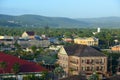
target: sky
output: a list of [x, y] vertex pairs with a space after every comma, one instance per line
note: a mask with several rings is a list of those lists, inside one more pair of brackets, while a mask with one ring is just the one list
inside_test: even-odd
[[0, 14], [16, 15], [31, 14], [46, 16], [53, 17], [61, 17], [78, 18], [89, 18], [106, 17], [116, 16], [120, 17], [120, 0], [0, 0]]

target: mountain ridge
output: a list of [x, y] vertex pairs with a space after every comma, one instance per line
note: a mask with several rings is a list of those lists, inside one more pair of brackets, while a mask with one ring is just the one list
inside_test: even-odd
[[17, 16], [11, 15], [0, 14], [0, 26], [16, 27], [43, 27], [48, 26], [54, 28], [92, 28], [96, 27], [111, 28], [111, 27], [114, 28], [120, 28], [120, 17], [109, 17], [93, 18], [78, 18], [76, 19], [64, 17], [51, 17], [38, 15], [30, 14], [26, 14]]

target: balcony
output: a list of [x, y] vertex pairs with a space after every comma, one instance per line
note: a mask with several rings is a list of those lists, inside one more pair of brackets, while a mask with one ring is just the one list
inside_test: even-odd
[[90, 61], [86, 62], [82, 62], [82, 64], [91, 64], [92, 65], [96, 64], [100, 65], [104, 65], [104, 63], [102, 62]]
[[77, 64], [78, 64], [78, 61], [70, 61], [70, 63]]

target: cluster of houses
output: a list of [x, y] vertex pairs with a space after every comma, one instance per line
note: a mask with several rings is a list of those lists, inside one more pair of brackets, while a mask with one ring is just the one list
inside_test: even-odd
[[[17, 38], [10, 36], [0, 36], [0, 42], [2, 46], [2, 43], [6, 44], [10, 44], [10, 48], [14, 48], [14, 46], [13, 44], [17, 42], [23, 48], [27, 48], [31, 46], [42, 47], [46, 48], [46, 47], [52, 50], [57, 50], [58, 52], [58, 58], [57, 63], [62, 67], [64, 71], [64, 74], [67, 78], [68, 76], [84, 74], [86, 76], [86, 80], [87, 79], [92, 75], [94, 71], [98, 74], [99, 74], [99, 78], [102, 79], [106, 76], [107, 78], [107, 67], [108, 63], [107, 56], [100, 51], [90, 46], [98, 46], [99, 44], [99, 39], [94, 37], [84, 38], [74, 38], [76, 39], [67, 38], [63, 37], [62, 39], [63, 41], [61, 42], [72, 42], [75, 44], [67, 46], [61, 45], [58, 43], [60, 42], [57, 38], [56, 40], [53, 38], [49, 38], [44, 35], [40, 37], [41, 36], [37, 36], [34, 32], [28, 31], [27, 31], [23, 33], [21, 37]], [[38, 64], [27, 62], [29, 61], [22, 60], [18, 58], [9, 55], [3, 54], [5, 53], [0, 53], [0, 62], [2, 61], [6, 61], [8, 64], [8, 66], [12, 66], [14, 64], [10, 64], [16, 62], [20, 63], [21, 67], [21, 73], [36, 73], [38, 72], [45, 71], [47, 70], [42, 67], [37, 65]], [[120, 51], [120, 47], [119, 45], [111, 48], [111, 50], [116, 51]], [[12, 73], [11, 70], [12, 69], [8, 67], [5, 72], [5, 74]], [[0, 69], [0, 74], [3, 74], [1, 67]], [[54, 42], [55, 45], [53, 45]], [[52, 43], [52, 46], [49, 45], [51, 45]]]
[[3, 47], [5, 48], [2, 47], [3, 52], [5, 50], [11, 50], [15, 48], [14, 44], [16, 43], [20, 45], [23, 49], [26, 49], [31, 46], [42, 47], [48, 47], [50, 45], [50, 41], [47, 39], [48, 38], [43, 35], [42, 37], [36, 35], [34, 32], [30, 31], [27, 31], [23, 33], [21, 37], [6, 36], [0, 36], [0, 43], [2, 44], [3, 43], [5, 45], [10, 45], [10, 47]]
[[17, 43], [24, 49], [26, 49], [31, 46], [42, 47], [46, 47], [44, 48], [48, 47], [53, 44], [53, 45], [56, 44], [60, 44], [62, 42], [72, 42], [76, 44], [81, 44], [91, 46], [98, 46], [99, 42], [99, 41], [98, 39], [94, 37], [84, 38], [77, 38], [73, 39], [69, 38], [61, 37], [62, 41], [61, 41], [56, 37], [49, 37], [49, 38], [44, 35], [40, 36], [35, 34], [35, 32], [31, 31], [25, 31], [21, 36], [21, 37], [6, 36], [0, 36], [0, 41], [1, 45], [3, 43], [5, 45], [9, 45], [10, 47], [7, 46], [1, 47], [1, 51], [8, 50], [14, 50], [15, 48], [14, 44]]

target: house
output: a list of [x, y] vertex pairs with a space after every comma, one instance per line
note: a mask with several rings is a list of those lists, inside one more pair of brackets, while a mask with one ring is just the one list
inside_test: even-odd
[[84, 73], [87, 77], [87, 78], [94, 72], [92, 71], [96, 71], [99, 75], [101, 79], [103, 75], [106, 75], [107, 69], [107, 57], [102, 53], [91, 47], [85, 45], [81, 45], [75, 44], [70, 46], [64, 47], [62, 47], [58, 53], [58, 64], [63, 68], [66, 73], [66, 75], [79, 75], [80, 73]]
[[8, 74], [8, 77], [13, 76], [14, 78], [14, 75], [13, 68], [12, 68], [15, 63], [17, 63], [21, 66], [20, 67], [19, 71], [18, 76], [22, 78], [23, 77], [28, 74], [32, 74], [31, 73], [33, 74], [40, 75], [40, 73], [44, 71], [48, 71], [48, 70], [41, 66], [33, 62], [30, 62], [26, 60], [21, 59], [17, 57], [7, 54], [6, 54], [2, 52], [0, 52], [0, 62], [4, 62], [8, 65], [7, 66], [4, 70], [3, 72], [3, 68], [0, 67], [0, 79], [2, 77], [6, 77]]
[[14, 37], [12, 36], [0, 36], [0, 43], [4, 43], [6, 45], [10, 44], [14, 44], [15, 42]]
[[35, 35], [35, 32], [31, 31], [26, 31], [22, 34], [22, 38], [29, 39], [34, 39]]
[[19, 40], [16, 42], [20, 45], [21, 45], [22, 48], [27, 48], [32, 46], [41, 47], [49, 47], [50, 44], [49, 40]]
[[69, 43], [73, 42], [73, 39], [72, 38], [63, 38], [62, 37], [63, 41], [67, 42], [71, 42]]
[[111, 47], [111, 51], [116, 52], [120, 52], [120, 45], [116, 45], [116, 46]]
[[83, 38], [75, 38], [74, 41], [75, 44], [80, 44], [90, 46], [98, 46], [99, 42], [98, 38], [93, 37], [85, 38], [87, 37]]

